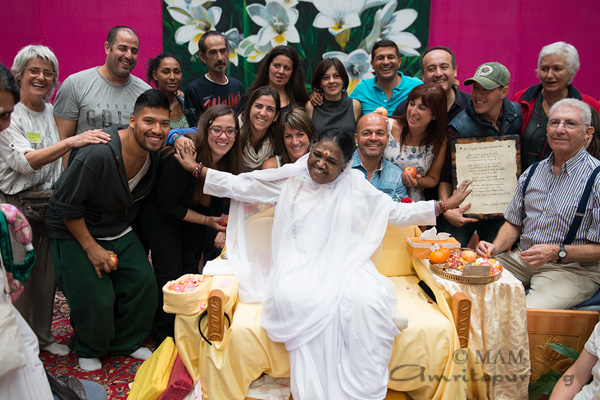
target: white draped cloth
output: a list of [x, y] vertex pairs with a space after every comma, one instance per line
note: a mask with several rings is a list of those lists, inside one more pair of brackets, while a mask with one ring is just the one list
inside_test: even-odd
[[[390, 197], [374, 188], [361, 173], [347, 167], [332, 183], [320, 184], [313, 181], [308, 172], [306, 155], [296, 162], [277, 169], [261, 170], [236, 176], [210, 169], [205, 180], [204, 193], [232, 199], [227, 232], [228, 257], [234, 274], [240, 282], [240, 302], [263, 302], [264, 311], [261, 323], [273, 341], [285, 343], [290, 356], [292, 393], [295, 399], [381, 399], [385, 397], [388, 378], [387, 369], [394, 339], [399, 332], [392, 321], [396, 304], [393, 283], [377, 271], [370, 258], [380, 245], [388, 224], [400, 226], [435, 224], [434, 201], [408, 204], [394, 202]], [[275, 205], [271, 242], [272, 253], [270, 257], [253, 251], [248, 242], [256, 243], [259, 238], [245, 237], [245, 202], [267, 202]]]

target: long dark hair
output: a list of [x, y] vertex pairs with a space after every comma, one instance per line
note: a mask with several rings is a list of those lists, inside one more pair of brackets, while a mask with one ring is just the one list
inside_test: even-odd
[[[426, 128], [425, 135], [421, 141], [420, 145], [433, 145], [434, 154], [437, 154], [443, 143], [446, 137], [447, 115], [447, 103], [446, 94], [439, 84], [430, 83], [417, 86], [409, 93], [407, 100], [408, 103], [421, 97], [422, 104], [431, 110], [433, 119]], [[408, 111], [402, 116], [397, 118], [402, 126], [400, 137], [400, 144], [406, 143], [410, 134], [407, 121], [408, 117]]]
[[[264, 96], [270, 96], [274, 98], [276, 107], [276, 114], [279, 114], [281, 109], [279, 94], [275, 89], [269, 86], [264, 86], [255, 90], [252, 93], [245, 107], [243, 117], [243, 123], [240, 129], [239, 140], [243, 150], [249, 143], [252, 134], [250, 118], [250, 114], [252, 106], [259, 97]], [[270, 138], [273, 144], [276, 142], [275, 132], [278, 127], [275, 121], [268, 129], [262, 140]]]
[[289, 98], [290, 104], [303, 106], [309, 99], [305, 86], [302, 68], [300, 64], [300, 60], [297, 52], [293, 47], [282, 45], [273, 48], [269, 53], [266, 58], [261, 64], [255, 79], [251, 86], [248, 89], [249, 93], [261, 87], [269, 85], [269, 68], [274, 58], [280, 55], [286, 56], [292, 60], [293, 65], [292, 74], [288, 82], [285, 87], [285, 91]]
[[[232, 147], [223, 157], [216, 166], [213, 166], [213, 162], [211, 150], [208, 144], [209, 127], [212, 125], [215, 119], [221, 116], [228, 115], [232, 116], [235, 124], [235, 128], [239, 131], [239, 124], [238, 119], [234, 111], [228, 105], [220, 104], [211, 107], [203, 112], [199, 120], [195, 144], [197, 150], [196, 161], [214, 169], [229, 172], [236, 175], [242, 171], [242, 149], [240, 142], [239, 133], [234, 142]], [[194, 201], [208, 207], [210, 203], [210, 196], [204, 195], [203, 190], [204, 183], [197, 179], [194, 190]]]
[[293, 129], [303, 132], [307, 135], [309, 144], [313, 140], [315, 129], [314, 124], [304, 109], [298, 107], [294, 107], [279, 118], [279, 126], [275, 143], [275, 154], [280, 157], [281, 165], [292, 162], [289, 156], [284, 143], [285, 127], [288, 126]]

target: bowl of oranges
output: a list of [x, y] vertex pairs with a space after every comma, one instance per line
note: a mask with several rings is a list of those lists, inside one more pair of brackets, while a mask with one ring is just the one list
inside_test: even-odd
[[432, 252], [429, 257], [431, 271], [435, 274], [443, 278], [462, 283], [481, 284], [491, 283], [499, 279], [502, 272], [502, 267], [498, 261], [492, 258], [478, 257], [476, 253], [471, 249], [451, 249], [441, 248]]

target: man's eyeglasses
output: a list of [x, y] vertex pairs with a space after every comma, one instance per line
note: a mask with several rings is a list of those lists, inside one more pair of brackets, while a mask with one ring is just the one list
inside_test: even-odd
[[56, 75], [56, 73], [52, 71], [45, 70], [41, 70], [37, 68], [28, 68], [26, 69], [31, 75], [36, 76], [37, 76], [41, 73], [46, 78], [54, 78]]
[[558, 129], [561, 124], [563, 124], [566, 129], [571, 130], [575, 129], [579, 125], [583, 125], [587, 126], [588, 124], [580, 123], [576, 123], [576, 122], [571, 120], [563, 121], [556, 120], [552, 120], [548, 122], [548, 127], [552, 129]]
[[227, 137], [233, 138], [235, 137], [238, 131], [234, 128], [230, 128], [224, 129], [218, 126], [211, 126], [209, 129], [210, 133], [211, 131], [212, 136], [217, 137], [221, 136], [224, 131]]

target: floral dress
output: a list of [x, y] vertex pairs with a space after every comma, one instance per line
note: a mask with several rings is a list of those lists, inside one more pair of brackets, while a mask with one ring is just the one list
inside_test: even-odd
[[[419, 175], [425, 176], [432, 164], [434, 158], [433, 145], [412, 146], [406, 145], [402, 145], [394, 139], [390, 132], [389, 137], [389, 142], [383, 154], [384, 158], [403, 169], [409, 166], [415, 167]], [[414, 201], [425, 200], [423, 189], [412, 187], [407, 187], [408, 196]]]

